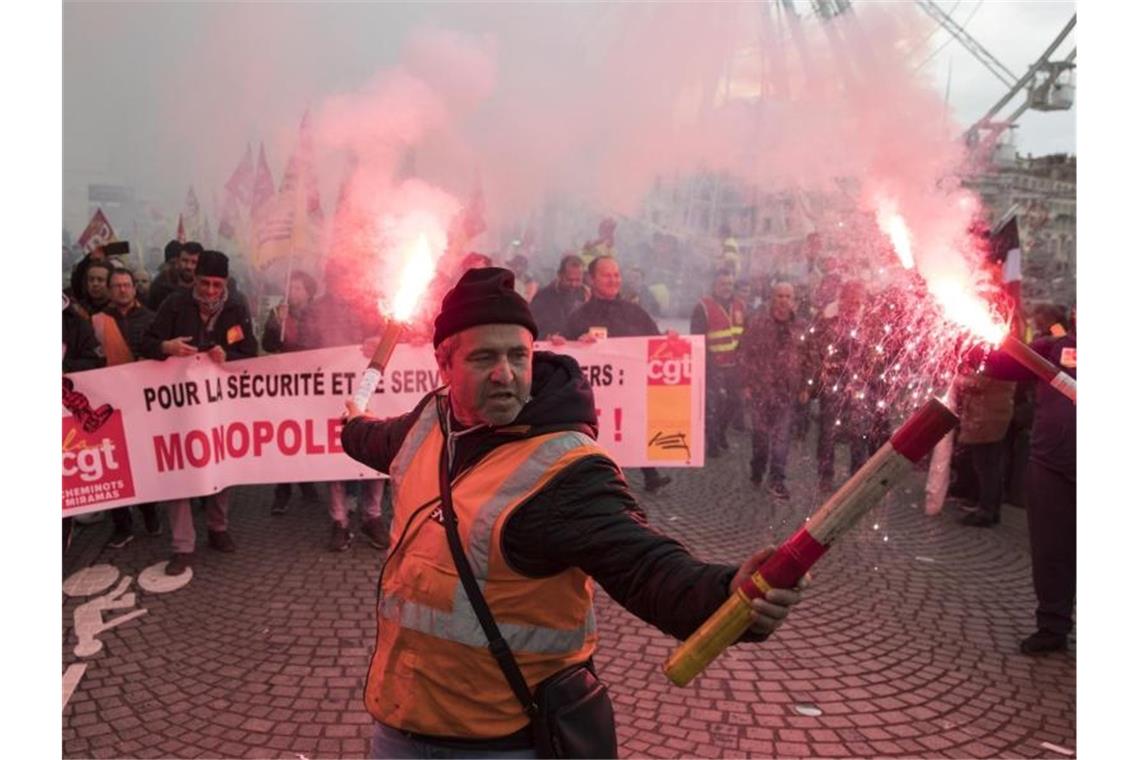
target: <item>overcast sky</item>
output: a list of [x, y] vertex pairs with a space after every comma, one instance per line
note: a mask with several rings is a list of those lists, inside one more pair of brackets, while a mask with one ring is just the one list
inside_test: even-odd
[[[489, 36], [560, 34], [581, 39], [582, 56], [590, 56], [612, 6], [599, 4], [493, 7], [470, 4], [196, 3], [88, 3], [64, 5], [64, 166], [65, 220], [77, 233], [75, 218], [86, 214], [86, 200], [79, 192], [89, 182], [124, 183], [165, 205], [177, 205], [192, 182], [208, 209], [221, 202], [216, 194], [248, 143], [264, 139], [275, 176], [279, 177], [302, 111], [333, 93], [356, 90], [379, 70], [394, 64], [411, 30], [427, 25], [480, 32]], [[1020, 74], [1036, 59], [1075, 11], [1073, 2], [940, 1], [939, 5], [1014, 73]], [[934, 88], [943, 93], [950, 74], [950, 104], [954, 118], [964, 126], [982, 115], [1007, 89], [959, 44], [951, 39], [921, 70]], [[1024, 115], [1017, 131], [1018, 149], [1025, 154], [1075, 151], [1075, 110]], [[927, 43], [932, 51], [947, 43], [948, 34], [936, 28]], [[526, 61], [500, 60], [499, 66], [525, 70]], [[509, 14], [510, 23], [500, 29], [488, 17]], [[1056, 57], [1064, 57], [1074, 45], [1071, 37]]]

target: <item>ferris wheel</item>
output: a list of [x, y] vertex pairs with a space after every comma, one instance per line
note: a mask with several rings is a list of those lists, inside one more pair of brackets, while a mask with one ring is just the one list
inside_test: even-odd
[[[1007, 136], [1019, 118], [1028, 110], [1053, 111], [1072, 109], [1075, 99], [1076, 46], [1061, 60], [1050, 59], [1076, 27], [1075, 13], [1037, 60], [1019, 77], [998, 59], [932, 0], [915, 0], [916, 5], [932, 18], [981, 63], [1008, 89], [988, 111], [964, 131], [963, 138], [977, 160], [1007, 161], [1014, 157], [1014, 144]], [[1025, 99], [1011, 111], [1002, 115], [1021, 93]]]

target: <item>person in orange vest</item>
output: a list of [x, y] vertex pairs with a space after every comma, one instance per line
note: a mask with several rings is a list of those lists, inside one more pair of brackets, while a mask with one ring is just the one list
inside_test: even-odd
[[737, 415], [742, 405], [740, 390], [742, 386], [739, 363], [741, 340], [744, 330], [746, 309], [743, 302], [734, 296], [734, 274], [729, 268], [716, 271], [711, 294], [698, 300], [691, 317], [690, 334], [704, 334], [706, 338], [706, 450], [709, 457], [718, 458], [722, 450], [728, 449], [727, 430], [730, 423]]
[[[92, 316], [92, 326], [108, 366], [116, 366], [144, 358], [143, 337], [153, 321], [155, 314], [138, 301], [136, 275], [129, 269], [121, 268], [111, 270], [109, 281], [110, 301], [104, 309]], [[130, 505], [109, 510], [115, 528], [107, 545], [113, 549], [121, 548], [134, 539], [133, 522]], [[158, 536], [162, 531], [155, 503], [138, 504], [147, 535]]]
[[[513, 658], [529, 692], [543, 692], [543, 682], [571, 667], [591, 669], [598, 636], [592, 601], [596, 581], [623, 607], [669, 634], [682, 639], [695, 631], [772, 551], [764, 548], [739, 566], [701, 563], [680, 543], [650, 528], [620, 469], [596, 441], [598, 427], [592, 390], [573, 357], [533, 349], [537, 328], [526, 301], [515, 292], [513, 273], [499, 267], [467, 271], [443, 300], [432, 335], [443, 387], [425, 395], [409, 413], [382, 421], [363, 413], [349, 399], [341, 441], [347, 455], [392, 477], [395, 503], [391, 550], [379, 582], [377, 636], [365, 686], [365, 705], [375, 721], [370, 757], [536, 757], [537, 748], [529, 714], [498, 656]], [[775, 590], [753, 604], [753, 624], [742, 640], [759, 641], [771, 636], [800, 598], [800, 590]], [[479, 588], [502, 635], [492, 647], [456, 570], [456, 554], [471, 565], [471, 583]], [[617, 741], [610, 713], [582, 730]], [[444, 507], [441, 484], [447, 484], [451, 506]]]

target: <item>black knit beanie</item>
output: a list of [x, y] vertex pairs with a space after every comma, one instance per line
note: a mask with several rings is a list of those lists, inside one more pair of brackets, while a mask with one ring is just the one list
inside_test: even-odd
[[537, 338], [538, 328], [525, 299], [514, 290], [514, 274], [505, 268], [487, 267], [469, 270], [464, 273], [455, 287], [444, 296], [440, 312], [435, 321], [433, 344], [437, 347], [448, 337], [471, 327], [488, 324], [516, 324], [526, 328]]
[[199, 255], [195, 271], [195, 276], [200, 276], [228, 278], [228, 257], [222, 252], [211, 250], [205, 250]]

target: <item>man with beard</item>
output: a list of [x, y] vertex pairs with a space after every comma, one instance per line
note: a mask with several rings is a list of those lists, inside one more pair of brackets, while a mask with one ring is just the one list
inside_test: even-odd
[[89, 319], [109, 304], [108, 285], [113, 266], [105, 260], [100, 259], [91, 261], [86, 268], [83, 280], [82, 291], [76, 304], [77, 309], [81, 315]]
[[567, 254], [562, 257], [555, 280], [537, 291], [531, 302], [531, 310], [538, 326], [540, 339], [549, 339], [552, 335], [564, 333], [566, 320], [573, 311], [589, 299], [589, 291], [583, 284], [583, 260], [575, 254]]
[[[444, 388], [427, 393], [411, 412], [382, 421], [363, 413], [350, 400], [341, 442], [347, 455], [392, 477], [395, 498], [394, 534], [401, 537], [379, 579], [377, 634], [363, 701], [375, 721], [370, 757], [536, 757], [536, 746], [529, 713], [531, 697], [549, 677], [574, 669], [585, 679], [598, 643], [592, 600], [594, 580], [620, 605], [670, 635], [685, 639], [714, 611], [773, 550], [763, 549], [739, 566], [708, 564], [695, 559], [683, 545], [649, 527], [619, 468], [598, 444], [594, 396], [576, 361], [567, 356], [532, 350], [537, 327], [508, 270], [492, 268], [468, 271], [445, 297], [434, 325], [433, 343]], [[798, 590], [773, 590], [751, 603], [751, 626], [741, 640], [756, 641], [768, 638], [800, 598]], [[617, 743], [612, 711], [604, 692], [588, 709], [591, 757], [616, 757]], [[471, 599], [457, 577], [455, 557], [466, 558], [480, 596]], [[502, 636], [486, 637], [478, 616], [497, 620]]]
[[[195, 274], [198, 260], [204, 249], [199, 243], [191, 241], [182, 245], [172, 267], [164, 270], [151, 284], [147, 306], [156, 313], [164, 300], [172, 293], [179, 291], [190, 291], [195, 282]], [[169, 253], [170, 247], [169, 243], [167, 247]]]
[[[204, 351], [215, 363], [256, 357], [258, 346], [249, 311], [244, 300], [230, 291], [227, 285], [229, 272], [228, 257], [219, 251], [202, 251], [197, 259], [191, 288], [177, 290], [164, 300], [143, 340], [144, 353], [150, 358], [164, 360], [169, 357], [185, 357]], [[168, 575], [180, 575], [189, 567], [195, 546], [196, 537], [189, 497], [171, 502], [168, 509], [172, 533], [173, 555], [165, 570]], [[209, 545], [220, 552], [234, 552], [236, 547], [228, 532], [228, 493], [224, 490], [206, 497], [206, 517]]]

